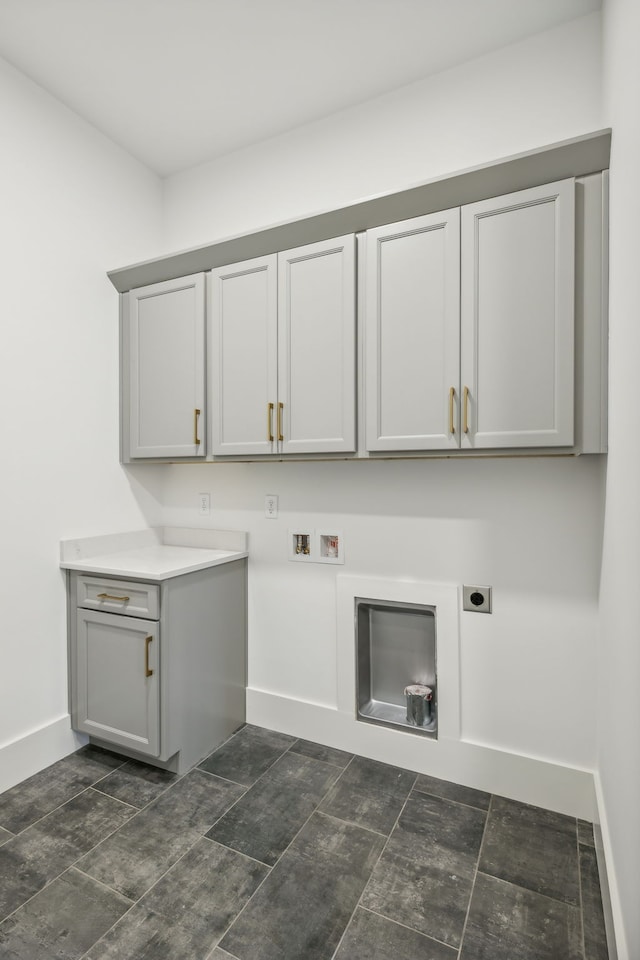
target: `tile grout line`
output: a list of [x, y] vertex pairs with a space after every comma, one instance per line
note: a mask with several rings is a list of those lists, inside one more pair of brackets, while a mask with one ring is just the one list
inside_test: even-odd
[[[205, 770], [200, 770], [209, 776], [214, 777], [244, 788], [243, 794], [222, 814], [216, 820], [209, 829], [213, 829], [247, 794], [251, 790], [260, 783], [280, 760], [288, 754], [292, 752], [292, 745], [274, 760], [272, 764], [251, 784], [247, 785], [243, 784], [238, 781], [230, 780]], [[320, 763], [329, 767], [333, 767], [337, 770], [342, 770], [336, 779], [327, 789], [319, 802], [321, 803], [330, 789], [335, 785], [344, 771], [337, 765], [302, 754], [293, 754], [309, 761]], [[215, 841], [224, 846], [228, 846], [219, 841]], [[271, 869], [273, 865], [265, 864]], [[226, 847], [229, 849], [236, 850], [232, 847]], [[201, 769], [199, 766], [193, 769]], [[265, 863], [258, 860], [255, 862]]]
[[[17, 833], [13, 833], [13, 831], [7, 831], [13, 835], [9, 839], [21, 836], [25, 832], [40, 823], [49, 816], [79, 797], [89, 789], [94, 789], [96, 783], [101, 782], [102, 778], [99, 780], [85, 785], [76, 792], [55, 806], [48, 810], [36, 819], [28, 824], [21, 830]], [[127, 806], [131, 806], [129, 803]]]
[[98, 878], [94, 877], [87, 873], [76, 865], [78, 861], [77, 861], [55, 879], [59, 879], [67, 873], [74, 870], [111, 893], [113, 893], [125, 900], [129, 901], [132, 906], [136, 901], [132, 901], [130, 897], [128, 897]]
[[488, 813], [489, 807], [485, 808], [462, 801], [432, 793], [421, 791], [414, 787], [411, 793], [411, 795], [423, 796], [445, 801], [449, 803], [453, 803], [459, 806], [478, 811], [482, 813]]
[[457, 952], [457, 948], [448, 943], [428, 934], [426, 934], [407, 924], [372, 909], [372, 908], [359, 905], [360, 909], [375, 916], [379, 917], [390, 923], [407, 930], [435, 943], [437, 943], [448, 948], [453, 952]]
[[[229, 931], [242, 915], [262, 887], [273, 871], [278, 865], [295, 840], [309, 822], [315, 813], [319, 812], [318, 808], [340, 777], [338, 777], [334, 783], [329, 786], [309, 816], [304, 822], [281, 853], [276, 861], [265, 876], [251, 896], [229, 924], [218, 940], [218, 944], [222, 941]], [[345, 771], [354, 758], [353, 756], [345, 768]]]
[[5, 922], [11, 918], [24, 907], [30, 903], [33, 899], [62, 877], [74, 864], [71, 865], [44, 884], [44, 885], [12, 911], [0, 920], [0, 930]]
[[206, 956], [203, 960], [213, 960], [214, 954], [217, 949], [224, 957], [228, 957], [232, 960], [241, 960], [236, 955], [232, 954], [220, 947], [216, 944]]
[[541, 892], [506, 879], [478, 870], [478, 874], [496, 882], [509, 886], [535, 897], [541, 898], [552, 903], [565, 907], [568, 910], [578, 911], [579, 913], [580, 908], [579, 904], [560, 899]]
[[[179, 783], [190, 773], [199, 768], [195, 765], [181, 775], [156, 797], [148, 803], [143, 808], [132, 808], [136, 811], [127, 821], [104, 838], [83, 854], [66, 869], [74, 868], [85, 876], [99, 883], [107, 889], [121, 896], [125, 899], [130, 900], [125, 894], [88, 873], [77, 865], [86, 856], [98, 848], [128, 823], [132, 822], [138, 814], [142, 812], [152, 805], [156, 800], [163, 796], [171, 789]], [[156, 881], [135, 900], [131, 901], [131, 905], [104, 933], [99, 939], [95, 941], [79, 960], [83, 960], [94, 947], [129, 914], [134, 907], [137, 906], [147, 893], [178, 863], [190, 852], [200, 839], [206, 839], [204, 834], [200, 834], [191, 845], [174, 863], [170, 865]], [[110, 795], [105, 794], [101, 791], [97, 791], [102, 795], [114, 800], [127, 806], [133, 806]], [[63, 874], [59, 874], [55, 879], [59, 879]]]
[[229, 846], [221, 841], [210, 838], [205, 834], [200, 838], [207, 843], [219, 847], [253, 863], [266, 868], [269, 874], [273, 870], [273, 866], [268, 864], [237, 849]]
[[[80, 796], [88, 790], [92, 789], [104, 796], [130, 807], [138, 813], [144, 809], [158, 797], [156, 797], [141, 808], [120, 799], [100, 789], [98, 785], [108, 778], [112, 774], [120, 769], [128, 763], [128, 759], [116, 767], [110, 770], [105, 775], [86, 785], [57, 805], [53, 807], [41, 816], [23, 828], [19, 833], [15, 833], [7, 831], [13, 835], [9, 839], [20, 836], [29, 829], [37, 825], [49, 816]], [[176, 781], [172, 783], [157, 796], [159, 797], [169, 789], [177, 784], [186, 774], [177, 777]]]
[[[111, 931], [115, 929], [134, 908], [135, 906], [139, 905], [143, 898], [170, 872], [187, 854], [191, 852], [197, 843], [201, 840], [205, 840], [209, 842], [213, 842], [217, 843], [217, 841], [213, 841], [209, 838], [202, 832], [197, 838], [191, 846], [172, 864], [165, 870], [161, 876], [157, 878], [154, 882], [138, 899], [134, 901], [126, 912], [113, 924], [111, 926], [98, 940], [94, 942], [91, 946], [78, 960], [84, 960], [88, 955]], [[240, 784], [236, 781], [232, 781], [225, 778], [219, 777], [215, 774], [213, 774], [208, 771], [202, 769], [199, 764], [204, 761], [199, 761], [190, 768], [173, 783], [164, 791], [159, 795], [159, 797], [163, 795], [168, 792], [168, 790], [175, 786], [190, 773], [197, 771], [208, 776], [218, 779], [222, 780], [233, 785], [243, 787], [244, 789], [243, 793], [237, 799], [226, 811], [211, 824], [207, 828], [207, 832], [212, 829], [215, 824], [230, 810], [235, 806], [238, 801], [244, 797], [250, 788], [243, 784]], [[269, 865], [265, 864], [261, 861], [254, 860], [254, 858], [246, 858], [253, 860], [253, 862], [259, 863], [263, 866], [267, 867], [268, 871], [263, 879], [254, 892], [254, 895], [262, 885], [262, 884], [267, 878], [270, 874], [272, 869]], [[227, 743], [240, 733], [242, 729], [245, 729], [246, 725], [245, 725], [236, 731], [222, 744], [218, 747], [211, 753], [215, 753], [219, 749], [225, 744]], [[217, 945], [225, 934], [229, 928], [226, 929], [222, 935], [218, 938], [218, 942], [212, 946], [209, 956], [216, 949]], [[280, 757], [285, 755], [289, 748], [286, 749], [274, 762], [275, 764]], [[104, 841], [99, 842], [101, 843], [95, 845], [95, 847], [91, 848], [93, 850], [100, 846]], [[150, 801], [145, 807], [140, 809], [145, 809], [155, 801]], [[219, 846], [223, 846], [227, 849], [231, 850], [234, 848], [229, 848], [222, 844], [218, 844]], [[232, 851], [237, 854], [246, 856], [239, 851]], [[104, 884], [108, 889], [113, 890], [114, 888], [110, 887], [106, 884]], [[232, 922], [233, 924], [239, 915], [238, 913]], [[81, 871], [79, 872], [85, 873], [78, 867], [75, 868]], [[130, 818], [132, 821], [136, 815], [134, 813], [134, 817]], [[84, 875], [91, 877], [90, 873]], [[264, 773], [260, 776], [262, 776], [268, 771], [264, 771]], [[121, 893], [116, 890], [115, 893]], [[209, 754], [210, 757], [213, 754]], [[141, 810], [137, 811], [141, 813]], [[84, 857], [87, 854], [83, 854]], [[258, 782], [257, 780], [254, 782]], [[123, 896], [125, 895], [119, 894]], [[113, 834], [109, 835], [112, 836]]]
[[584, 908], [583, 895], [582, 872], [580, 852], [579, 823], [576, 817], [576, 846], [577, 858], [578, 880], [579, 902], [582, 951], [584, 960], [586, 960], [586, 948], [584, 922]]
[[[191, 768], [182, 775], [176, 774], [174, 780], [165, 787], [154, 797], [141, 807], [136, 807], [139, 813], [152, 803], [183, 780], [186, 775], [193, 769]], [[114, 772], [121, 770], [123, 766], [127, 766], [125, 763], [96, 782], [92, 787], [104, 795], [116, 799], [120, 799], [99, 788], [99, 784], [103, 783]], [[144, 761], [136, 761], [134, 762], [144, 763]], [[134, 807], [135, 807], [135, 804], [127, 804]], [[146, 765], [153, 767], [150, 763]], [[164, 769], [162, 768], [152, 768], [155, 769]], [[127, 801], [119, 801], [123, 803]]]
[[479, 865], [481, 857], [493, 804], [493, 795], [491, 795], [488, 809], [486, 813], [486, 817], [482, 837], [477, 856], [473, 880], [471, 887], [465, 919], [461, 932], [460, 943], [458, 950], [458, 960], [460, 960], [464, 944], [464, 939], [466, 934], [473, 896], [479, 871]]
[[[198, 836], [192, 845], [151, 884], [136, 900], [131, 902], [131, 906], [103, 933], [101, 937], [92, 944], [78, 960], [84, 960], [91, 951], [113, 930], [128, 916], [135, 907], [139, 905], [144, 898], [170, 871], [175, 866], [193, 849], [200, 839], [205, 839], [204, 836]], [[100, 881], [106, 888], [115, 892], [124, 897], [125, 895], [106, 884]], [[92, 879], [96, 879], [87, 874], [78, 867], [74, 868]], [[126, 896], [125, 899], [131, 899]]]
[[[68, 864], [64, 869], [49, 880], [44, 884], [30, 896], [20, 904], [12, 911], [0, 920], [0, 926], [8, 919], [16, 914], [21, 909], [31, 902], [36, 897], [51, 885], [59, 879], [72, 868], [80, 869], [75, 866], [82, 859], [107, 839], [119, 830], [124, 824], [117, 827], [105, 838], [83, 853], [75, 860]], [[88, 791], [93, 789], [93, 786], [89, 786], [66, 802], [70, 802]], [[46, 814], [33, 824], [26, 828], [23, 832], [42, 822], [50, 814]], [[114, 798], [110, 797], [109, 799], [116, 800], [117, 803], [130, 807], [131, 805], [125, 803]], [[50, 812], [53, 813], [65, 806], [67, 804], [62, 804]], [[124, 822], [126, 823], [133, 819], [134, 815]], [[123, 896], [119, 891], [113, 891]], [[85, 874], [86, 876], [90, 876], [89, 874]], [[91, 879], [97, 879], [92, 877], [91, 877]], [[85, 871], [79, 871], [83, 873]], [[107, 888], [112, 890], [113, 888]], [[107, 795], [101, 794], [103, 796]]]
[[[123, 760], [119, 765], [111, 769], [105, 774], [79, 788], [76, 793], [74, 793], [28, 824], [19, 831], [17, 833], [7, 828], [0, 822], [0, 827], [8, 832], [13, 836], [18, 836], [26, 830], [38, 823], [47, 816], [77, 797], [88, 789], [93, 787], [114, 772], [124, 766], [127, 761]], [[32, 778], [29, 778], [0, 793], [0, 799], [4, 796], [17, 788], [22, 787], [29, 782]], [[84, 747], [57, 761], [57, 764], [62, 764], [70, 757], [79, 756]], [[53, 764], [33, 776], [39, 776], [44, 773], [56, 764]]]
[[[141, 894], [141, 896], [131, 903], [131, 905], [118, 919], [109, 929], [105, 931], [101, 937], [93, 943], [89, 949], [78, 959], [80, 960], [84, 960], [94, 947], [102, 941], [112, 930], [116, 928], [133, 909], [140, 904], [144, 897], [148, 895], [165, 876], [191, 852], [198, 843], [202, 840], [206, 841], [210, 843], [215, 842], [206, 837], [205, 833], [200, 833], [194, 841], [175, 862], [168, 866], [166, 870]], [[187, 774], [199, 769], [197, 765], [193, 765], [186, 773], [182, 775], [176, 783], [183, 779]], [[128, 897], [103, 882], [99, 881], [104, 886], [108, 889], [113, 891], [124, 897], [125, 899], [129, 899]], [[272, 869], [260, 861], [252, 861], [267, 867], [268, 871], [264, 879], [268, 876]], [[86, 873], [78, 867], [75, 867], [75, 864], [73, 864], [74, 867], [86, 876], [90, 877], [90, 879], [97, 879]], [[217, 944], [214, 944], [211, 950], [211, 952], [216, 949]], [[232, 851], [239, 855], [246, 856], [238, 851]], [[224, 781], [226, 782], [233, 783], [236, 785], [243, 786], [231, 781]], [[212, 828], [213, 824], [207, 827], [207, 831]], [[92, 850], [96, 848], [102, 844], [96, 844], [96, 846], [92, 848]], [[237, 801], [234, 802], [229, 809], [234, 806]], [[220, 846], [224, 846], [223, 844], [217, 844]], [[173, 784], [170, 786], [174, 786], [177, 784]], [[163, 791], [165, 794], [168, 791]], [[231, 848], [225, 848], [226, 849], [233, 849]], [[205, 773], [207, 771], [201, 771]], [[147, 804], [148, 807], [151, 804]], [[254, 859], [252, 858], [246, 858], [249, 859]], [[210, 776], [215, 776], [214, 774]], [[223, 779], [222, 777], [218, 779]], [[161, 793], [159, 796], [163, 795]], [[244, 796], [244, 793], [241, 795]], [[133, 817], [130, 819], [133, 820]], [[130, 821], [126, 821], [127, 823]], [[245, 791], [246, 794], [246, 788]]]
[[418, 774], [415, 774], [413, 783], [409, 789], [404, 801], [391, 829], [388, 834], [377, 859], [376, 860], [366, 881], [356, 904], [347, 922], [340, 938], [330, 960], [334, 960], [339, 950], [355, 914], [360, 905], [367, 888], [375, 870], [383, 855], [405, 809], [406, 805], [410, 798], [418, 778]]
[[[205, 770], [201, 771], [211, 777], [216, 777], [227, 782], [243, 788], [243, 792], [231, 805], [226, 811], [219, 816], [209, 828], [208, 832], [214, 828], [247, 794], [255, 786], [256, 786], [276, 763], [289, 752], [290, 748], [289, 748], [276, 758], [273, 762], [252, 784], [247, 785], [217, 775]], [[201, 769], [199, 766], [193, 769]], [[234, 849], [231, 846], [226, 849]], [[262, 863], [264, 861], [255, 861]], [[206, 839], [213, 839], [206, 837]], [[219, 844], [225, 846], [225, 844]]]

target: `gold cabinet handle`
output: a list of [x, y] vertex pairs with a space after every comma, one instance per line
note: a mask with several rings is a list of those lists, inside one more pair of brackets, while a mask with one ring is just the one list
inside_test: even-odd
[[97, 599], [104, 600], [109, 600], [121, 602], [129, 602], [130, 598], [129, 596], [118, 596], [110, 595], [106, 593], [101, 593], [97, 595]]
[[196, 446], [200, 445], [200, 440], [198, 436], [198, 419], [202, 410], [195, 408], [194, 411], [194, 443]]
[[278, 402], [278, 416], [277, 420], [278, 440], [283, 442], [284, 438], [282, 428], [282, 419], [284, 404], [283, 402]]
[[153, 638], [152, 636], [147, 636], [145, 639], [145, 677], [151, 677], [153, 674], [153, 670], [149, 666], [149, 648]]
[[274, 438], [273, 433], [273, 417], [274, 403], [268, 403], [267, 406], [268, 409], [267, 414], [267, 434], [269, 442], [273, 442]]
[[451, 386], [449, 393], [449, 431], [451, 435], [455, 434], [454, 413], [455, 387]]
[[469, 388], [465, 385], [463, 393], [463, 431], [466, 435], [469, 431], [468, 413], [469, 397]]

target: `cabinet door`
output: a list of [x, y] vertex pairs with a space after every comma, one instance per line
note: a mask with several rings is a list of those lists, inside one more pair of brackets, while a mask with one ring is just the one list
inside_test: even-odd
[[523, 447], [571, 445], [573, 441], [574, 289], [574, 180], [566, 180], [462, 207], [461, 381], [468, 400], [463, 403], [463, 447]]
[[125, 322], [127, 329], [129, 354], [130, 454], [132, 458], [159, 457], [199, 457], [205, 455], [205, 357], [204, 352], [205, 312], [204, 275], [200, 274], [132, 290], [126, 296]]
[[77, 729], [113, 744], [128, 747], [141, 753], [156, 757], [160, 752], [159, 682], [159, 623], [80, 609], [77, 614], [77, 633], [74, 669], [74, 698]]
[[278, 432], [282, 453], [353, 452], [355, 448], [355, 235], [349, 235], [280, 253], [278, 257]]
[[459, 266], [460, 221], [458, 208], [370, 230], [366, 234], [365, 379], [366, 415], [366, 449], [371, 450], [413, 450], [457, 447], [459, 443], [459, 340], [460, 333]]
[[261, 455], [276, 452], [274, 433], [276, 425], [277, 375], [277, 255], [272, 255], [212, 270], [210, 292], [211, 333], [209, 347], [209, 359], [211, 374], [211, 394], [212, 452], [219, 455]]

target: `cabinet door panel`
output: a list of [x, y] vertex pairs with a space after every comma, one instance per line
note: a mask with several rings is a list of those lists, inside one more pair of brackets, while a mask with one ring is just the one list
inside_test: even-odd
[[130, 456], [134, 458], [155, 457], [197, 457], [205, 455], [205, 363], [204, 350], [205, 318], [204, 275], [195, 275], [134, 290], [127, 294], [130, 392]]
[[469, 389], [468, 433], [463, 436], [463, 447], [517, 447], [571, 445], [573, 438], [574, 246], [574, 183], [571, 179], [471, 205], [462, 209], [462, 384]]
[[273, 255], [213, 270], [211, 277], [210, 298], [211, 330], [209, 357], [212, 381], [211, 396], [212, 448], [214, 455], [261, 455], [276, 452], [275, 441], [269, 440], [268, 404], [274, 404], [272, 423], [275, 431], [275, 406], [277, 398], [277, 256]]
[[367, 231], [365, 339], [366, 446], [368, 450], [409, 450], [457, 447], [459, 434], [459, 211], [455, 209]]
[[281, 449], [283, 453], [350, 452], [355, 451], [355, 236], [347, 236], [278, 254], [278, 359], [278, 400], [283, 404], [282, 415], [283, 438]]
[[[128, 747], [151, 756], [158, 756], [160, 751], [159, 734], [159, 630], [158, 623], [79, 609], [77, 616], [76, 691], [77, 729], [114, 744]], [[153, 675], [146, 676], [147, 661]]]

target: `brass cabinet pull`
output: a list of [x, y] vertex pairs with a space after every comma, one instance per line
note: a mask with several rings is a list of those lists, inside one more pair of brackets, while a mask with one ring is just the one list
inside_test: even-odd
[[282, 429], [282, 419], [284, 404], [283, 402], [278, 402], [278, 416], [277, 420], [278, 438], [279, 442], [284, 440]]
[[106, 593], [101, 593], [97, 595], [97, 599], [105, 600], [109, 600], [123, 602], [129, 602], [130, 598], [129, 596], [118, 596], [110, 595]]
[[274, 438], [273, 433], [273, 417], [274, 403], [267, 403], [268, 410], [267, 415], [267, 434], [269, 442], [273, 442]]
[[463, 395], [463, 431], [466, 435], [469, 431], [468, 414], [469, 392], [469, 388], [465, 385]]
[[449, 393], [449, 431], [451, 434], [455, 434], [454, 414], [454, 410], [455, 388], [451, 386]]
[[149, 648], [153, 638], [152, 636], [147, 636], [145, 639], [145, 677], [151, 677], [153, 674], [153, 670], [149, 666]]
[[202, 410], [195, 408], [194, 411], [194, 443], [196, 446], [200, 445], [200, 440], [198, 436], [198, 419]]

